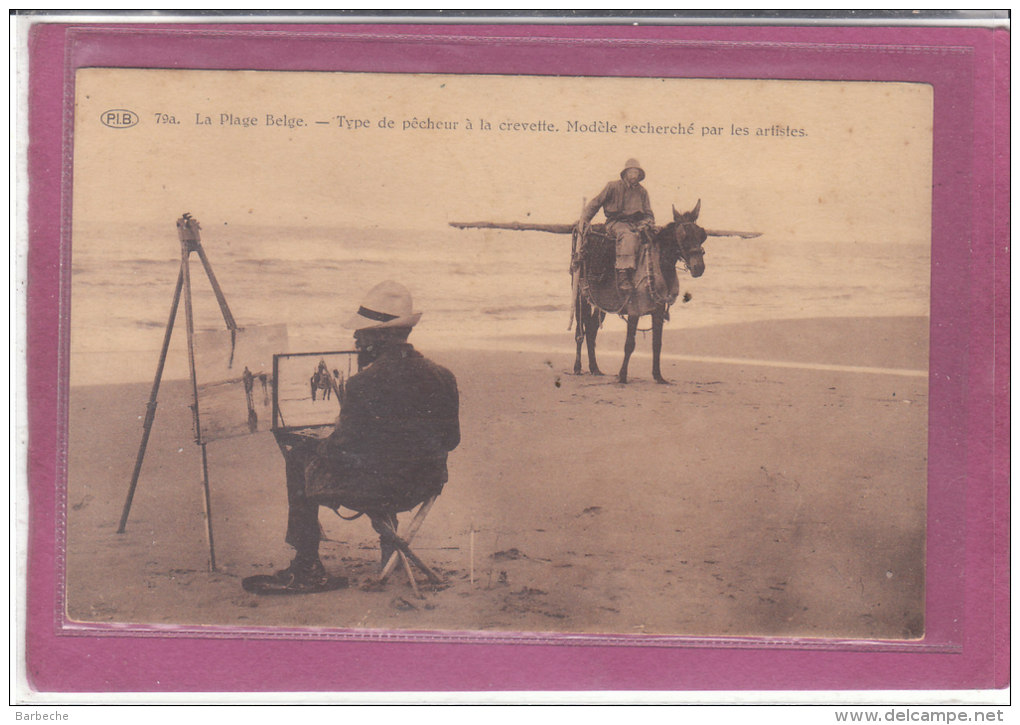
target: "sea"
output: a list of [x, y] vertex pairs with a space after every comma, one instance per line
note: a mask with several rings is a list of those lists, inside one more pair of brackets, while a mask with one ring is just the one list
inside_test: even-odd
[[[423, 350], [467, 348], [510, 349], [545, 335], [551, 348], [571, 350], [570, 236], [543, 232], [444, 228], [432, 229], [343, 228], [212, 225], [202, 230], [202, 246], [233, 317], [241, 328], [286, 324], [288, 352], [346, 349], [352, 346], [351, 331], [344, 326], [373, 285], [388, 278], [408, 286], [423, 317], [412, 339]], [[689, 294], [689, 302], [674, 306], [669, 326], [685, 328], [764, 320], [837, 317], [928, 316], [931, 258], [926, 243], [785, 238], [765, 232], [758, 238], [712, 237], [706, 242], [706, 273], [696, 280], [681, 274], [681, 292]], [[157, 363], [181, 262], [180, 244], [172, 224], [76, 228], [70, 254], [70, 315], [69, 366], [72, 385], [151, 381]], [[195, 328], [199, 332], [226, 329], [210, 280], [196, 253], [189, 260]], [[188, 377], [184, 347], [184, 302], [180, 304], [163, 379]], [[623, 321], [610, 317], [605, 325], [624, 327]]]

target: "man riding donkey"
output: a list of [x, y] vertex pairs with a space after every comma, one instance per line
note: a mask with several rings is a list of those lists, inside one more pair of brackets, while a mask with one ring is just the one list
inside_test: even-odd
[[458, 387], [453, 373], [420, 355], [406, 340], [422, 313], [413, 311], [410, 291], [396, 282], [383, 282], [372, 289], [346, 327], [353, 328], [360, 371], [344, 385], [340, 416], [329, 438], [293, 447], [285, 456], [289, 507], [286, 540], [297, 551], [291, 566], [272, 575], [256, 575], [242, 581], [245, 590], [259, 594], [288, 594], [326, 591], [346, 586], [347, 578], [328, 575], [319, 557], [320, 530], [317, 516], [320, 505], [336, 510], [342, 507], [368, 515], [380, 538], [384, 566], [398, 544], [391, 539], [397, 529], [397, 513], [409, 510], [441, 492], [447, 480], [447, 454], [460, 443]]
[[619, 180], [610, 181], [598, 195], [585, 205], [577, 228], [581, 239], [585, 239], [585, 229], [601, 208], [606, 216], [606, 231], [615, 242], [615, 265], [617, 285], [624, 300], [634, 291], [634, 276], [637, 254], [642, 238], [654, 231], [655, 222], [647, 191], [640, 183], [646, 176], [637, 159], [627, 159]]

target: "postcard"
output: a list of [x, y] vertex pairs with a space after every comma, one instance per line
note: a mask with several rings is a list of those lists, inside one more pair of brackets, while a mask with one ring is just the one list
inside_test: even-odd
[[[412, 630], [681, 635], [749, 635], [911, 640], [923, 637], [932, 135], [932, 89], [924, 84], [204, 71], [80, 69], [76, 84], [67, 601], [68, 623], [145, 623]], [[205, 433], [218, 569], [208, 572], [193, 530], [202, 520], [188, 475], [199, 457], [191, 432], [159, 411], [127, 531], [112, 533], [138, 440], [121, 426], [136, 421], [145, 384], [155, 370], [181, 253], [174, 224], [184, 211], [199, 221], [206, 258], [239, 327], [285, 325], [289, 351], [353, 347], [342, 324], [376, 283], [391, 279], [406, 286], [422, 316], [409, 341], [453, 371], [462, 390], [462, 442], [449, 456], [450, 479], [417, 541], [445, 576], [443, 588], [415, 598], [404, 581], [377, 592], [371, 577], [378, 537], [367, 522], [345, 523], [323, 511], [323, 563], [358, 583], [342, 593], [268, 604], [239, 592], [238, 581], [252, 572], [286, 568], [283, 458], [266, 428], [235, 442]], [[704, 239], [704, 273], [672, 270], [682, 294], [669, 304], [660, 363], [665, 386], [650, 375], [651, 335], [640, 334], [626, 385], [617, 376], [630, 309], [607, 303], [596, 350], [606, 375], [574, 370], [570, 233], [450, 227], [465, 220], [577, 224], [585, 201], [619, 187], [627, 164], [639, 169], [657, 227], [699, 204], [698, 228], [725, 232]], [[197, 329], [215, 332], [219, 311], [196, 258], [189, 282]], [[315, 403], [315, 361], [273, 383], [288, 401]], [[167, 353], [166, 382], [187, 368], [183, 331]], [[235, 372], [235, 417], [247, 431], [241, 370]], [[159, 395], [181, 412], [191, 402], [168, 385]], [[224, 378], [197, 366], [204, 397]], [[618, 220], [611, 198], [588, 221]], [[333, 405], [318, 424], [332, 424], [340, 410]], [[643, 264], [629, 272], [640, 286]]]
[[[66, 458], [56, 482], [54, 632], [59, 641], [145, 640], [151, 648], [185, 648], [205, 638], [294, 644], [511, 647], [517, 658], [560, 647], [691, 657], [704, 648], [785, 653], [959, 653], [967, 641], [952, 551], [970, 529], [955, 517], [966, 501], [952, 444], [966, 432], [951, 411], [969, 362], [956, 354], [967, 331], [950, 309], [976, 294], [972, 280], [949, 275], [966, 253], [950, 241], [981, 212], [950, 213], [945, 118], [939, 79], [921, 71], [893, 74], [860, 48], [861, 73], [759, 73], [579, 72], [565, 59], [556, 75], [508, 60], [483, 39], [421, 37], [422, 47], [478, 43], [495, 55], [481, 67], [412, 61], [388, 51], [415, 36], [351, 32], [345, 38], [379, 63], [126, 64], [86, 54], [68, 71], [59, 344]], [[262, 43], [227, 31], [221, 36], [167, 34], [167, 52], [175, 42]], [[365, 671], [358, 682], [315, 682], [316, 689], [400, 688]], [[334, 38], [295, 30], [286, 37], [300, 55]], [[698, 55], [714, 48], [661, 40], [663, 52]], [[646, 680], [648, 688], [672, 687], [666, 674]], [[540, 55], [556, 46], [518, 39]], [[774, 46], [750, 44], [747, 53], [769, 55]], [[821, 46], [802, 53], [836, 62]]]

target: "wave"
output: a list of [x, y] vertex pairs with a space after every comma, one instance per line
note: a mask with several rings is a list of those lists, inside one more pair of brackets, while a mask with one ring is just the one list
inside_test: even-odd
[[544, 304], [538, 304], [534, 305], [512, 305], [500, 307], [495, 307], [485, 308], [480, 311], [484, 314], [496, 316], [506, 314], [512, 314], [526, 312], [559, 312], [565, 309], [569, 309], [568, 305]]
[[[338, 334], [335, 318], [380, 279], [393, 278], [411, 286], [416, 304], [426, 313], [421, 332], [436, 335], [508, 335], [561, 330], [570, 311], [569, 244], [537, 233], [480, 234], [436, 231], [269, 228], [237, 228], [212, 228], [203, 243], [220, 284], [239, 325], [287, 323], [289, 332], [313, 343]], [[777, 239], [766, 248], [757, 240], [709, 247], [709, 269], [701, 280], [681, 275], [683, 290], [694, 294], [691, 303], [673, 307], [689, 325], [799, 316], [805, 314], [851, 316], [893, 311], [925, 313], [929, 270], [926, 254], [917, 247], [886, 245], [789, 244]], [[74, 259], [72, 270], [72, 327], [82, 344], [99, 345], [88, 338], [100, 333], [113, 350], [158, 346], [180, 259], [169, 254], [180, 249], [171, 225], [169, 243], [158, 247], [100, 235], [86, 240], [92, 246]], [[192, 260], [192, 286], [197, 324], [213, 323], [220, 329], [219, 311], [199, 262]]]
[[133, 266], [143, 268], [168, 267], [179, 267], [180, 257], [119, 257], [109, 254], [92, 253], [75, 255], [73, 271], [82, 271], [94, 269], [105, 269], [111, 266]]

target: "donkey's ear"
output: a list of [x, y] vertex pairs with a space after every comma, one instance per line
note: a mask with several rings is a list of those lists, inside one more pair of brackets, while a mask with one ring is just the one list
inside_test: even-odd
[[672, 204], [672, 209], [673, 217], [675, 222], [680, 222], [681, 220], [682, 215], [676, 211], [675, 204], [673, 206]]
[[696, 221], [700, 213], [701, 198], [699, 198], [694, 208], [691, 213], [691, 220]]

